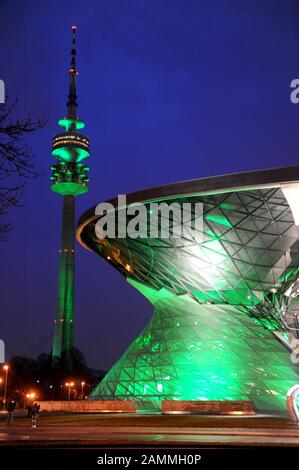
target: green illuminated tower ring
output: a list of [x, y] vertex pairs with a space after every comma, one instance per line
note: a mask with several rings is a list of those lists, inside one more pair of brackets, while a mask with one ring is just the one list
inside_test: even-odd
[[76, 49], [75, 44], [76, 26], [72, 26], [72, 38], [71, 65], [69, 71], [70, 82], [66, 117], [58, 121], [59, 126], [63, 127], [65, 131], [53, 136], [52, 143], [52, 154], [56, 161], [51, 167], [52, 172], [51, 177], [52, 182], [51, 189], [63, 197], [62, 225], [60, 255], [58, 287], [58, 298], [53, 343], [52, 356], [54, 365], [62, 359], [71, 366], [71, 353], [74, 342], [74, 278], [75, 256], [75, 197], [87, 192], [88, 173], [89, 169], [83, 162], [89, 155], [89, 139], [79, 131], [84, 128], [85, 122], [77, 117], [76, 78], [77, 74], [76, 63]]

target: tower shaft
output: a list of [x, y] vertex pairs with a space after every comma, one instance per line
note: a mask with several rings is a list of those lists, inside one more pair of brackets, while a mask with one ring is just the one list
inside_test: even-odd
[[55, 326], [53, 344], [53, 362], [63, 357], [67, 364], [71, 362], [71, 351], [73, 347], [74, 311], [74, 289], [75, 245], [75, 196], [71, 195], [65, 195], [63, 199], [62, 228], [61, 235], [61, 242], [58, 285], [58, 291], [57, 312], [55, 322]]

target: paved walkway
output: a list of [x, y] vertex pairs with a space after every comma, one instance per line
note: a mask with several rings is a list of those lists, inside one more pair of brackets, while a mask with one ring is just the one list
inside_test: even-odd
[[171, 417], [163, 416], [129, 416], [111, 415], [107, 416], [91, 415], [62, 415], [58, 416], [40, 416], [40, 426], [36, 429], [30, 428], [30, 420], [22, 418], [16, 419], [15, 424], [8, 427], [2, 422], [0, 426], [0, 446], [23, 445], [84, 445], [113, 446], [132, 445], [175, 446], [179, 445], [232, 446], [299, 446], [299, 425], [291, 424], [287, 418], [275, 419], [270, 417], [256, 418], [237, 418], [190, 416]]

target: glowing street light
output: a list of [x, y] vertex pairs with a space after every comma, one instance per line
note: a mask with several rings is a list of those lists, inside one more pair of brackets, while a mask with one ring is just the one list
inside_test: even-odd
[[3, 409], [5, 409], [6, 400], [7, 388], [8, 371], [9, 367], [6, 363], [3, 367], [3, 368], [5, 371], [5, 379], [4, 394], [3, 405]]
[[33, 392], [31, 393], [26, 394], [26, 398], [31, 399], [33, 401], [36, 396], [37, 395]]
[[26, 406], [26, 398], [27, 400], [27, 406], [29, 407], [31, 402], [33, 404], [34, 401], [36, 397], [36, 393], [34, 392], [30, 392], [25, 395], [24, 393], [24, 409]]
[[84, 398], [84, 387], [85, 383], [83, 380], [81, 383], [81, 389], [82, 397], [82, 401]]
[[64, 384], [66, 385], [64, 386], [68, 387], [67, 398], [67, 400], [71, 399], [69, 398], [70, 394], [70, 384], [68, 382]]
[[71, 387], [75, 386], [74, 385], [74, 383], [72, 382], [69, 383], [68, 381], [66, 384], [65, 382], [65, 386], [68, 387], [68, 396], [67, 394], [68, 398], [68, 401], [70, 401], [70, 395]]

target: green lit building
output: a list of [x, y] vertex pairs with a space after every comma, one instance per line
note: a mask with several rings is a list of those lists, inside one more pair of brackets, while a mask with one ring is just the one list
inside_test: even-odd
[[72, 26], [72, 35], [71, 65], [69, 71], [70, 82], [66, 117], [57, 122], [64, 129], [61, 133], [54, 135], [52, 142], [52, 154], [56, 161], [51, 167], [52, 173], [51, 178], [52, 182], [51, 189], [63, 197], [62, 225], [59, 269], [57, 310], [56, 315], [52, 354], [54, 365], [62, 359], [71, 366], [71, 353], [73, 346], [74, 314], [74, 275], [75, 253], [75, 205], [76, 197], [87, 192], [88, 173], [89, 169], [84, 163], [89, 154], [89, 139], [80, 132], [84, 125], [84, 121], [78, 118], [77, 113], [76, 78], [77, 74], [76, 63], [76, 53], [75, 42], [76, 26]]
[[[162, 400], [253, 400], [257, 410], [284, 410], [288, 388], [298, 382], [298, 366], [291, 361], [290, 338], [298, 336], [299, 261], [299, 167], [284, 168], [187, 181], [129, 194], [126, 203], [144, 203], [149, 213], [151, 202], [203, 203], [203, 238], [199, 243], [190, 231], [179, 239], [145, 236], [140, 238], [120, 237], [102, 238], [97, 235], [96, 226], [99, 216], [96, 206], [83, 214], [78, 223], [77, 236], [82, 245], [98, 254], [122, 274], [127, 282], [145, 296], [153, 304], [154, 314], [150, 322], [91, 394], [90, 399], [117, 400], [131, 399], [137, 402], [140, 410], [158, 410]], [[111, 204], [117, 208], [117, 200], [110, 200]]]

